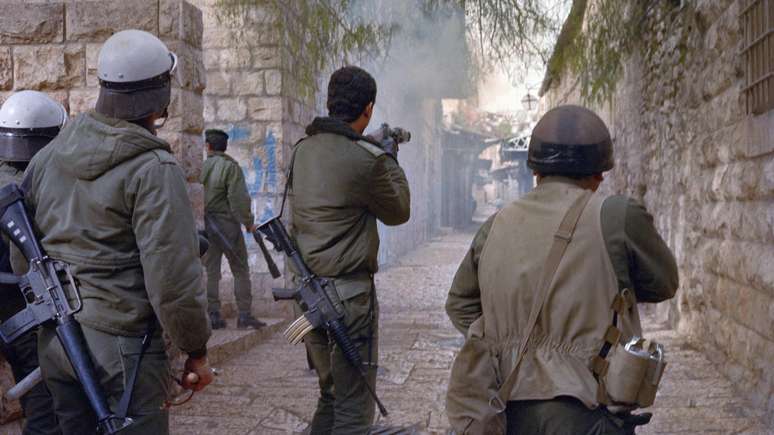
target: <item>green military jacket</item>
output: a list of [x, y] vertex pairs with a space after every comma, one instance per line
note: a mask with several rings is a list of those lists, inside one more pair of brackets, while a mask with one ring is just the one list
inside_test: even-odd
[[358, 135], [346, 124], [326, 118], [317, 118], [307, 130], [308, 137], [297, 144], [294, 150], [291, 203], [293, 232], [300, 251], [309, 268], [320, 276], [334, 277], [361, 272], [374, 274], [378, 269], [379, 236], [377, 229], [377, 219], [388, 225], [398, 225], [406, 222], [410, 215], [410, 195], [408, 181], [397, 160], [372, 143], [357, 139]]
[[[184, 352], [199, 351], [205, 347], [211, 332], [206, 312], [206, 296], [202, 284], [196, 227], [183, 173], [166, 142], [134, 124], [105, 117], [96, 113], [88, 113], [71, 120], [54, 140], [32, 159], [26, 173], [30, 181], [26, 196], [27, 205], [32, 211], [43, 247], [49, 256], [69, 263], [80, 286], [83, 308], [75, 317], [82, 323], [111, 335], [142, 336], [155, 316], [175, 344]], [[19, 254], [18, 249], [14, 253], [14, 269], [20, 269]]]
[[[653, 218], [641, 204], [625, 196], [617, 195], [608, 197], [603, 203], [600, 216], [603, 235], [619, 287], [633, 289], [639, 302], [660, 302], [673, 297], [678, 285], [678, 271], [673, 255], [653, 225]], [[497, 213], [484, 223], [477, 233], [468, 252], [457, 270], [447, 298], [446, 308], [452, 322], [464, 335], [470, 326], [482, 313], [480, 301], [480, 287], [478, 274], [479, 260], [491, 228]], [[550, 177], [543, 182], [574, 184], [572, 180], [560, 177]]]
[[248, 193], [242, 169], [234, 159], [223, 152], [211, 151], [204, 163], [201, 175], [201, 182], [204, 186], [205, 192], [205, 212], [211, 214], [232, 219], [246, 226], [254, 224], [254, 217], [251, 211], [251, 199]]
[[473, 397], [487, 397], [487, 386], [495, 386], [513, 373], [516, 360], [522, 358], [508, 400], [546, 400], [561, 396], [575, 397], [591, 409], [599, 405], [599, 385], [589, 365], [602, 349], [614, 316], [612, 308], [619, 293], [624, 301], [617, 305], [619, 313], [615, 321], [623, 343], [642, 333], [636, 302], [658, 302], [673, 297], [678, 285], [678, 273], [674, 257], [653, 226], [652, 218], [642, 206], [623, 196], [607, 197], [599, 193], [591, 195], [549, 284], [544, 305], [537, 318], [524, 353], [520, 354], [520, 346], [530, 328], [531, 309], [541, 286], [541, 276], [559, 225], [569, 208], [586, 191], [572, 179], [547, 176], [533, 191], [507, 206], [484, 224], [455, 275], [446, 306], [451, 322], [466, 335], [466, 343], [453, 365], [447, 398], [447, 411], [454, 421], [475, 411], [470, 405]]

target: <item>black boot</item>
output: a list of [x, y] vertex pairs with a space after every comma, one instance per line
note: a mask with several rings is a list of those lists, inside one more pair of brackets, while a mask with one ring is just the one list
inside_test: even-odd
[[238, 318], [237, 325], [237, 329], [259, 329], [267, 325], [265, 323], [259, 320], [254, 317], [249, 313], [240, 313]]
[[226, 328], [225, 327], [227, 326], [225, 321], [221, 316], [219, 312], [210, 312], [209, 314], [211, 322], [211, 326], [213, 330]]

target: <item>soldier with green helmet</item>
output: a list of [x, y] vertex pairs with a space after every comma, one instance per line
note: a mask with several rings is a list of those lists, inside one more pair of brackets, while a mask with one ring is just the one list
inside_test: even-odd
[[319, 378], [320, 395], [311, 427], [311, 434], [359, 435], [368, 433], [374, 417], [374, 403], [364, 382], [375, 388], [378, 356], [378, 303], [373, 278], [378, 269], [377, 257], [379, 245], [377, 220], [391, 226], [406, 223], [410, 215], [410, 196], [408, 182], [398, 162], [397, 146], [386, 149], [378, 142], [363, 134], [372, 116], [377, 90], [374, 78], [360, 67], [348, 66], [334, 72], [329, 81], [327, 103], [329, 117], [317, 117], [306, 129], [307, 136], [296, 145], [292, 162], [291, 188], [292, 232], [304, 261], [315, 274], [330, 280], [344, 306], [347, 331], [357, 346], [367, 369], [367, 381], [363, 380], [358, 371], [347, 362], [341, 350], [322, 329], [313, 331], [303, 338], [310, 358]]
[[[608, 331], [618, 330], [621, 343], [642, 334], [636, 302], [660, 302], [673, 297], [678, 286], [677, 268], [673, 255], [653, 225], [653, 218], [639, 202], [622, 195], [606, 196], [596, 191], [613, 165], [612, 141], [605, 123], [592, 111], [576, 106], [561, 106], [546, 113], [532, 132], [527, 163], [537, 176], [537, 188], [490, 217], [477, 233], [454, 278], [445, 307], [452, 322], [467, 338], [453, 366], [447, 399], [447, 412], [458, 433], [481, 433], [479, 398], [490, 399], [489, 406], [504, 413], [508, 434], [634, 434], [634, 425], [646, 422], [612, 407], [594, 362], [607, 356]], [[579, 213], [574, 232], [557, 231], [572, 214], [567, 210]], [[488, 392], [487, 385], [495, 391], [505, 385], [510, 387], [499, 405]], [[554, 246], [567, 243], [562, 255], [554, 256]], [[544, 301], [541, 309], [532, 308], [535, 301]], [[549, 278], [543, 270], [556, 270]]]
[[224, 253], [229, 264], [234, 279], [233, 283], [238, 312], [237, 327], [241, 329], [256, 329], [266, 325], [251, 314], [252, 299], [250, 273], [246, 247], [241, 227], [252, 233], [255, 229], [253, 214], [251, 210], [251, 201], [241, 167], [232, 157], [225, 153], [229, 137], [223, 130], [210, 129], [205, 132], [207, 157], [202, 168], [201, 181], [205, 190], [205, 226], [211, 246], [204, 258], [207, 274], [207, 284], [208, 306], [212, 327], [216, 330], [227, 326], [220, 313], [219, 285], [221, 278], [221, 264]]
[[[169, 418], [165, 405], [170, 389], [170, 369], [162, 333], [166, 333], [173, 344], [188, 356], [182, 379], [182, 387], [199, 391], [214, 379], [207, 361], [207, 342], [210, 335], [195, 222], [187, 192], [185, 176], [167, 143], [155, 135], [166, 117], [171, 94], [171, 78], [178, 60], [158, 38], [144, 31], [128, 30], [111, 35], [99, 52], [97, 73], [101, 87], [95, 110], [73, 118], [50, 144], [34, 156], [25, 174], [25, 201], [39, 231], [41, 244], [49, 256], [69, 264], [80, 289], [83, 305], [75, 317], [81, 323], [87, 347], [112, 410], [116, 410], [125, 391], [133, 391], [126, 414], [135, 422], [121, 433], [131, 434], [167, 434]], [[93, 433], [98, 422], [52, 328], [43, 327], [39, 339], [39, 359], [45, 383], [53, 395], [55, 412], [64, 435]], [[24, 263], [18, 250], [13, 250], [14, 270], [24, 270]], [[134, 384], [129, 381], [136, 365], [140, 367]]]
[[[62, 105], [41, 92], [27, 90], [12, 94], [0, 108], [0, 187], [12, 183], [22, 185], [23, 173], [33, 156], [50, 142], [59, 133], [67, 118], [66, 111]], [[61, 433], [54, 412], [52, 397], [45, 384], [40, 383], [19, 399], [26, 419], [23, 430], [23, 435], [53, 435]], [[37, 331], [30, 331], [9, 344], [0, 344], [0, 351], [11, 367], [14, 378], [17, 383], [38, 368]], [[18, 285], [0, 284], [0, 321], [4, 322], [24, 307], [26, 303]], [[0, 245], [0, 272], [11, 273], [10, 252], [7, 240], [1, 240]]]

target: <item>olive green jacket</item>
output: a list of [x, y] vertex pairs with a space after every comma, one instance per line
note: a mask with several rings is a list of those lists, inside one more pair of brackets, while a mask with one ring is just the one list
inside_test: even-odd
[[23, 178], [23, 171], [21, 171], [8, 164], [7, 162], [0, 162], [0, 187], [4, 186], [11, 183], [16, 183], [17, 185], [21, 185]]
[[[625, 287], [634, 292], [622, 292], [625, 304], [616, 320], [622, 343], [642, 333], [636, 302], [657, 302], [673, 297], [678, 285], [678, 275], [674, 257], [653, 226], [652, 219], [642, 206], [623, 196], [608, 197], [595, 192], [586, 206], [548, 288], [545, 303], [532, 333], [508, 400], [545, 400], [560, 396], [575, 397], [592, 409], [598, 405], [597, 382], [590, 368], [591, 359], [602, 349], [607, 331], [613, 321], [613, 301]], [[502, 209], [483, 226], [455, 276], [447, 301], [447, 311], [454, 325], [466, 334], [466, 345], [455, 360], [450, 381], [447, 405], [451, 415], [463, 415], [476, 389], [506, 379], [513, 370], [528, 323], [533, 302], [539, 290], [541, 273], [560, 222], [570, 207], [585, 191], [572, 180], [559, 177], [549, 177], [541, 182], [533, 191]], [[482, 354], [474, 351], [480, 343], [490, 350]], [[488, 371], [490, 376], [475, 376]]]
[[[26, 172], [30, 180], [26, 201], [33, 215], [43, 247], [49, 256], [69, 263], [80, 286], [84, 309], [75, 316], [81, 323], [110, 334], [133, 336], [143, 335], [154, 316], [176, 345], [184, 352], [199, 351], [204, 348], [210, 335], [210, 327], [206, 311], [206, 297], [202, 282], [196, 229], [184, 175], [167, 143], [136, 125], [89, 112], [71, 120], [55, 139], [33, 158]], [[20, 255], [17, 249], [14, 253], [14, 269], [20, 269]]]
[[[379, 236], [377, 229], [377, 219], [388, 225], [400, 225], [410, 218], [410, 196], [408, 182], [396, 159], [387, 154], [379, 147], [364, 140], [357, 140], [334, 132], [318, 132], [308, 129], [306, 133], [315, 132], [296, 145], [294, 155], [291, 203], [294, 236], [304, 259], [312, 271], [321, 276], [333, 277], [360, 272], [375, 273], [378, 269]], [[355, 135], [351, 128], [348, 134]]]
[[[615, 195], [607, 198], [602, 205], [601, 214], [602, 232], [619, 287], [634, 289], [638, 302], [660, 302], [673, 297], [679, 283], [677, 267], [673, 255], [653, 225], [653, 218], [641, 204], [625, 196]], [[479, 260], [491, 228], [497, 213], [484, 223], [477, 233], [470, 248], [456, 272], [446, 303], [446, 309], [451, 321], [465, 335], [471, 323], [481, 316], [481, 299], [478, 273]], [[544, 182], [551, 183], [574, 184], [572, 180], [560, 177], [551, 177]], [[546, 232], [554, 231], [554, 228], [546, 228]], [[514, 232], [519, 230], [514, 223]]]
[[204, 186], [205, 192], [205, 212], [219, 216], [230, 218], [246, 226], [254, 224], [254, 217], [251, 211], [251, 199], [248, 193], [242, 169], [233, 158], [222, 152], [212, 150], [204, 163], [201, 175], [201, 182]]

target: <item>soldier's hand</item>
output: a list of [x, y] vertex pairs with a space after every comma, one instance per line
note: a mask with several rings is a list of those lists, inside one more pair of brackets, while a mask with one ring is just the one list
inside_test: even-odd
[[246, 227], [248, 231], [248, 232], [253, 233], [256, 231], [257, 227], [257, 225], [253, 224]]
[[182, 388], [189, 389], [195, 391], [200, 391], [208, 385], [214, 380], [214, 374], [208, 363], [207, 357], [205, 356], [201, 358], [193, 358], [189, 357], [185, 362], [184, 373], [182, 381]]

